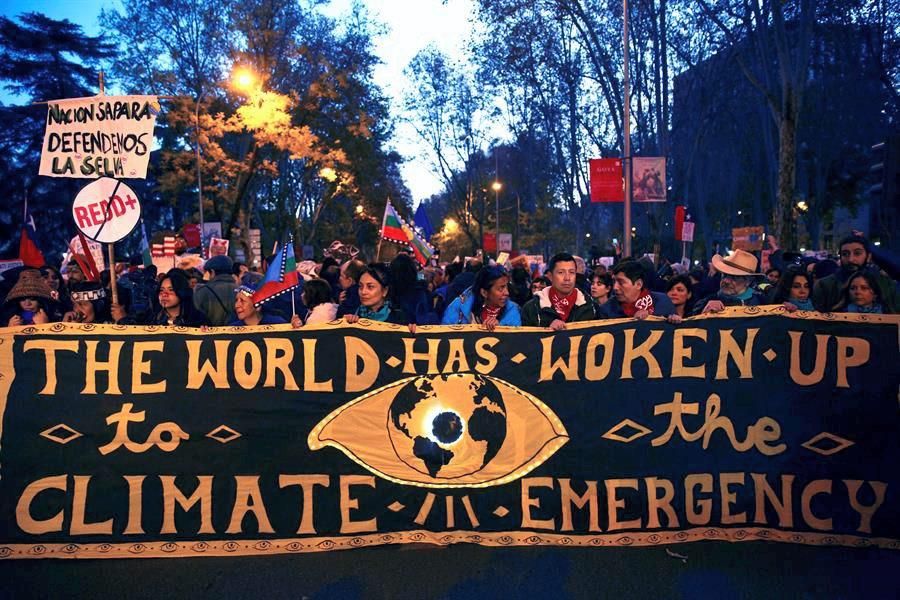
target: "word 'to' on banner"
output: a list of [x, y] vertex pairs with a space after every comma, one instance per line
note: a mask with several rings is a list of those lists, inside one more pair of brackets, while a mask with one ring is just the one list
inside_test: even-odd
[[0, 338], [0, 558], [69, 557], [183, 557], [311, 552], [404, 543], [572, 546], [640, 546], [711, 540], [900, 548], [900, 412], [898, 408], [898, 316], [786, 314], [778, 307], [758, 307], [691, 319], [677, 326], [656, 318], [578, 324], [561, 333], [527, 327], [489, 332], [470, 326], [405, 328], [377, 323], [331, 324], [294, 330], [286, 326], [196, 329], [58, 324], [7, 329]]

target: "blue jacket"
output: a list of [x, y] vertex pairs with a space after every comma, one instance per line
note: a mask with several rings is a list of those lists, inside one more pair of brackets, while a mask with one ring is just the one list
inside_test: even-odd
[[[472, 288], [468, 288], [459, 296], [452, 301], [445, 311], [441, 324], [445, 325], [468, 324], [474, 322], [472, 313], [474, 302], [474, 294]], [[519, 306], [511, 300], [507, 300], [506, 304], [500, 314], [498, 320], [500, 326], [521, 326], [521, 318]]]

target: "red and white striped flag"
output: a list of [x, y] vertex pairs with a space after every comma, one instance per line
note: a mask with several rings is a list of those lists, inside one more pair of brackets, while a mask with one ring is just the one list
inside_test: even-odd
[[162, 244], [155, 243], [151, 245], [151, 256], [158, 257], [171, 257], [175, 255], [175, 244], [176, 238], [173, 236], [165, 236]]

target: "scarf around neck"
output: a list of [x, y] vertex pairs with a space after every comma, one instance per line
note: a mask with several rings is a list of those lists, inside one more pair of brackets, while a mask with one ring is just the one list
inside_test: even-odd
[[482, 306], [479, 323], [484, 323], [487, 319], [492, 317], [499, 321], [499, 316], [501, 311], [503, 307], [490, 307], [485, 304]]
[[878, 314], [882, 314], [883, 310], [882, 305], [878, 303], [874, 303], [868, 307], [862, 307], [854, 303], [848, 305], [847, 312], [854, 313]]
[[725, 294], [720, 292], [719, 295], [722, 298], [729, 301], [735, 301], [739, 302], [743, 304], [753, 296], [753, 287], [747, 287], [743, 292], [737, 295], [733, 296]]
[[361, 305], [358, 307], [356, 314], [361, 318], [382, 322], [386, 322], [389, 316], [391, 309], [390, 301], [386, 301], [378, 311], [374, 311], [365, 306]]
[[621, 307], [627, 317], [633, 317], [639, 310], [646, 310], [650, 315], [654, 314], [655, 310], [654, 304], [652, 296], [648, 290], [643, 289], [641, 295], [636, 299], [634, 303], [622, 303]]
[[577, 299], [577, 290], [574, 289], [569, 295], [564, 296], [558, 292], [555, 288], [551, 287], [549, 293], [549, 299], [555, 311], [562, 321], [567, 321]]
[[795, 305], [800, 310], [810, 311], [814, 310], [813, 304], [810, 297], [803, 301], [791, 298], [788, 301]]

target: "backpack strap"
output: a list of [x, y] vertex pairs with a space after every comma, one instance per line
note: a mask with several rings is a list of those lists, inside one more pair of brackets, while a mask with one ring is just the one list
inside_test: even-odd
[[227, 317], [231, 312], [224, 303], [220, 297], [216, 292], [212, 286], [208, 285], [205, 287], [213, 294], [215, 298], [222, 308]]

